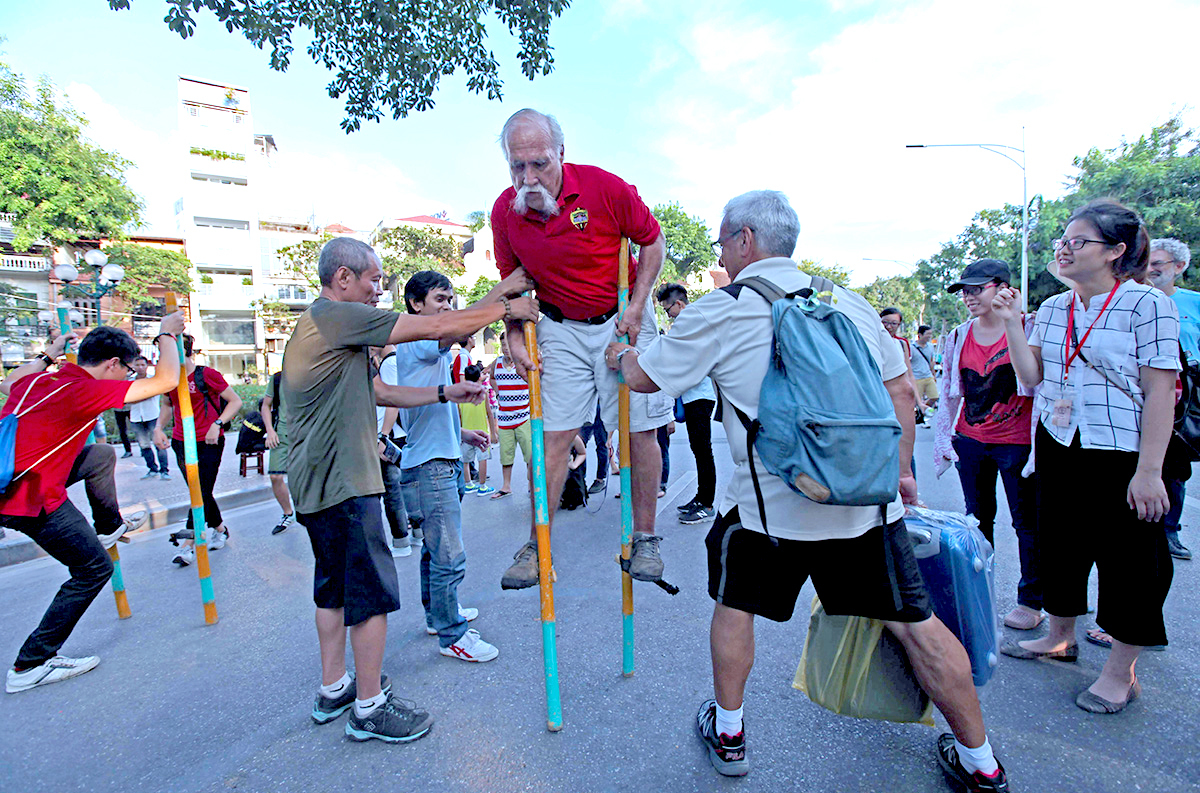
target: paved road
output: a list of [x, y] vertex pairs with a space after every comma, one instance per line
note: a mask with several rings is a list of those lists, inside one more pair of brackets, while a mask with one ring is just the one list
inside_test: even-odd
[[[121, 549], [134, 619], [118, 622], [110, 596], [102, 593], [64, 649], [69, 653], [102, 655], [103, 664], [84, 678], [0, 699], [0, 789], [16, 791], [325, 791], [331, 790], [612, 791], [946, 791], [932, 754], [935, 729], [838, 718], [789, 687], [803, 643], [806, 622], [758, 623], [758, 657], [746, 701], [751, 774], [743, 780], [723, 780], [713, 772], [693, 731], [697, 703], [710, 694], [703, 536], [707, 527], [676, 524], [674, 505], [691, 496], [695, 476], [683, 432], [672, 438], [673, 479], [668, 498], [660, 501], [668, 578], [684, 588], [675, 599], [650, 586], [637, 586], [637, 675], [627, 680], [620, 676], [620, 605], [617, 567], [619, 505], [610, 494], [597, 514], [564, 513], [558, 522], [555, 546], [564, 732], [546, 733], [536, 590], [502, 593], [497, 581], [525, 534], [530, 508], [518, 496], [498, 502], [467, 496], [465, 537], [470, 559], [461, 601], [482, 611], [475, 626], [502, 651], [497, 661], [475, 667], [440, 655], [422, 627], [416, 557], [397, 560], [405, 606], [392, 617], [385, 666], [401, 692], [431, 709], [437, 720], [431, 735], [408, 747], [350, 743], [342, 735], [343, 721], [316, 727], [307, 716], [319, 674], [310, 598], [311, 552], [303, 530], [268, 535], [277, 515], [273, 501], [229, 511], [233, 536], [227, 548], [212, 555], [220, 624], [204, 626], [195, 570], [172, 568], [164, 531], [149, 532]], [[1180, 563], [1167, 607], [1172, 646], [1141, 661], [1144, 697], [1117, 718], [1086, 715], [1072, 701], [1103, 664], [1104, 651], [1086, 644], [1078, 665], [1033, 664], [1006, 659], [982, 694], [992, 740], [1019, 791], [1181, 791], [1200, 776], [1200, 757], [1195, 750], [1197, 658], [1197, 577], [1193, 563]], [[44, 558], [0, 571], [0, 629], [12, 656], [66, 573]], [[923, 496], [932, 507], [962, 508], [954, 473], [932, 482], [929, 430], [920, 430], [918, 453]], [[1016, 576], [1016, 542], [1004, 518], [998, 528], [1001, 607], [1011, 606]], [[722, 485], [731, 473], [725, 443], [717, 426], [717, 454]], [[1185, 520], [1200, 526], [1200, 514], [1189, 507]]]

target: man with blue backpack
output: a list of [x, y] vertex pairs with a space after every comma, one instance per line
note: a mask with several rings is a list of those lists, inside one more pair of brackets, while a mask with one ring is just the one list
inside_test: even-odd
[[903, 501], [916, 501], [916, 485], [910, 469], [914, 428], [914, 399], [905, 362], [863, 297], [801, 271], [792, 257], [799, 231], [798, 218], [782, 193], [756, 190], [727, 203], [716, 244], [732, 283], [701, 298], [681, 312], [670, 330], [641, 354], [625, 345], [611, 344], [606, 358], [635, 391], [678, 395], [710, 375], [727, 407], [723, 421], [736, 469], [707, 540], [710, 596], [716, 601], [710, 632], [715, 694], [701, 706], [696, 726], [717, 772], [736, 777], [749, 771], [742, 715], [744, 689], [754, 660], [754, 617], [789, 621], [803, 583], [811, 577], [826, 613], [880, 619], [903, 646], [919, 682], [954, 730], [938, 739], [937, 759], [951, 781], [967, 791], [1009, 791], [1007, 780], [988, 743], [966, 651], [934, 614], [903, 521]]

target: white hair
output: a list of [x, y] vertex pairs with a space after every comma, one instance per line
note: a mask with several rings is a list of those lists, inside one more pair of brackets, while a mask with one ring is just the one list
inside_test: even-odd
[[1183, 263], [1185, 271], [1190, 261], [1190, 250], [1187, 245], [1178, 239], [1170, 238], [1151, 239], [1149, 250], [1152, 252], [1156, 250], [1162, 250], [1168, 253], [1175, 261]]
[[552, 145], [553, 152], [556, 156], [563, 148], [565, 141], [563, 132], [555, 116], [542, 113], [531, 108], [525, 108], [516, 112], [505, 122], [499, 137], [499, 143], [507, 160], [508, 154], [508, 138], [512, 130], [518, 122], [529, 119], [541, 124], [546, 132]]
[[761, 253], [779, 256], [790, 257], [794, 252], [800, 229], [798, 216], [782, 192], [767, 190], [746, 192], [730, 200], [723, 209], [722, 228], [731, 233], [744, 227], [750, 227], [755, 233], [756, 246]]

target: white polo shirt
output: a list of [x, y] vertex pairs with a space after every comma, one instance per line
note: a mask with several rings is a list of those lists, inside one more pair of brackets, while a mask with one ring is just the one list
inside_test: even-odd
[[[752, 276], [764, 277], [789, 293], [808, 287], [812, 280], [791, 258], [762, 259], [747, 266], [730, 286], [714, 291], [691, 304], [678, 315], [668, 334], [657, 338], [637, 360], [644, 372], [663, 392], [677, 397], [710, 375], [722, 397], [752, 418], [758, 415], [759, 392], [769, 365], [773, 329], [770, 304], [755, 291], [737, 282]], [[806, 541], [855, 538], [879, 524], [880, 508], [822, 505], [797, 494], [756, 460], [771, 536]], [[876, 311], [859, 294], [836, 286], [832, 304], [850, 318], [862, 336], [885, 381], [904, 375], [908, 369], [899, 348], [880, 324]], [[724, 410], [723, 423], [736, 468], [719, 511], [724, 514], [737, 506], [744, 528], [763, 532], [747, 455], [747, 433], [733, 410]], [[904, 516], [899, 495], [888, 508], [889, 523]], [[864, 448], [863, 456], [878, 452]]]

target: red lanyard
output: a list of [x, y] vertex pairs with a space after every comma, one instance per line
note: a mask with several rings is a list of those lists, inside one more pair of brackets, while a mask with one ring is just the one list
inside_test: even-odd
[[1088, 328], [1082, 338], [1075, 346], [1075, 351], [1071, 353], [1071, 342], [1074, 337], [1074, 304], [1077, 294], [1072, 290], [1072, 298], [1068, 313], [1066, 336], [1064, 344], [1064, 368], [1063, 379], [1065, 384], [1069, 371], [1070, 365], [1079, 354], [1091, 331], [1102, 316], [1111, 301], [1121, 282], [1117, 281], [1111, 290], [1096, 318]]

